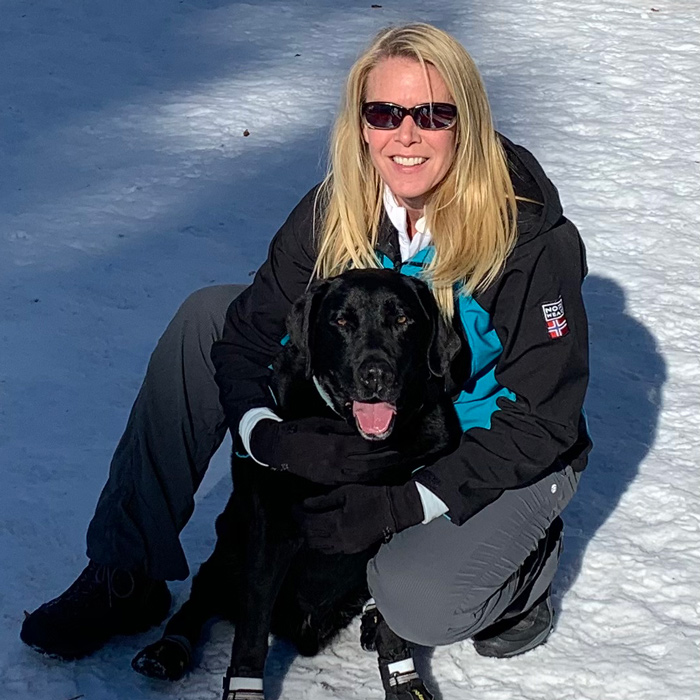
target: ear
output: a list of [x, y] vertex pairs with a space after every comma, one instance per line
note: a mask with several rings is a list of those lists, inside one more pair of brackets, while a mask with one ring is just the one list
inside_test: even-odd
[[464, 350], [460, 337], [451, 322], [446, 319], [442, 314], [438, 312], [438, 327], [431, 346], [431, 361], [428, 365], [433, 373], [444, 378], [446, 392], [451, 396], [461, 386], [459, 382], [455, 383], [452, 370], [453, 364], [458, 355]]
[[450, 322], [443, 316], [431, 291], [427, 284], [417, 278], [406, 277], [413, 286], [422, 307], [431, 323], [432, 333], [428, 353], [428, 366], [431, 373], [436, 376], [449, 379], [451, 364], [462, 348], [460, 338]]
[[311, 349], [314, 324], [317, 310], [328, 285], [328, 281], [317, 281], [294, 304], [287, 318], [287, 329], [289, 336], [289, 343], [298, 351], [299, 359], [303, 364], [306, 379], [311, 379]]

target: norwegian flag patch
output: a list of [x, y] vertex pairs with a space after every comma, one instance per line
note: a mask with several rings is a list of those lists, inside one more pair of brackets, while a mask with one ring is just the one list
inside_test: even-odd
[[561, 297], [555, 301], [542, 304], [542, 309], [550, 338], [559, 338], [567, 335], [569, 331], [567, 322], [565, 316], [563, 302]]

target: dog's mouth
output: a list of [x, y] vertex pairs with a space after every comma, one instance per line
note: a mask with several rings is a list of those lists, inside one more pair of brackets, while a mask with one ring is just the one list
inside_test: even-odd
[[365, 439], [376, 441], [386, 439], [391, 433], [393, 428], [396, 415], [396, 406], [387, 402], [377, 402], [371, 403], [356, 401], [352, 401], [352, 410], [356, 423], [357, 428], [360, 433]]

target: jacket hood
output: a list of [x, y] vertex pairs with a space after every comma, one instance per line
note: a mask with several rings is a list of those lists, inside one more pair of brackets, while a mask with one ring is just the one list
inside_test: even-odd
[[522, 245], [538, 235], [551, 229], [559, 222], [563, 214], [560, 199], [556, 189], [532, 154], [524, 148], [499, 135], [504, 148], [516, 197], [531, 201], [517, 201], [518, 213], [517, 217], [518, 239], [515, 246]]

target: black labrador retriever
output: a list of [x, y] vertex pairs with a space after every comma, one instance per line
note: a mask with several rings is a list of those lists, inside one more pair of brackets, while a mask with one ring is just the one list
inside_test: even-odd
[[[451, 361], [462, 348], [458, 335], [441, 316], [429, 288], [422, 281], [387, 270], [355, 270], [317, 284], [295, 304], [288, 320], [289, 341], [273, 363], [279, 414], [284, 420], [312, 416], [335, 416], [381, 448], [400, 452], [401, 461], [372, 483], [401, 483], [416, 468], [453, 449], [461, 431], [448, 394]], [[214, 551], [193, 580], [190, 598], [168, 623], [162, 639], [141, 651], [131, 664], [139, 673], [152, 677], [176, 681], [191, 667], [193, 649], [207, 620], [218, 615], [236, 623], [230, 667], [224, 680], [223, 700], [263, 699], [262, 680], [270, 632], [292, 641], [302, 655], [314, 655], [359, 613], [369, 596], [366, 583], [366, 567], [379, 545], [357, 554], [324, 554], [307, 547], [292, 512], [307, 497], [328, 493], [330, 488], [287, 473], [262, 467], [249, 458], [233, 457], [234, 492], [216, 523], [217, 541]], [[393, 679], [386, 679], [388, 664], [411, 658], [411, 646], [390, 630], [374, 607], [363, 616], [362, 645], [377, 650], [385, 686], [394, 688], [386, 698], [432, 698], [415, 671]]]

